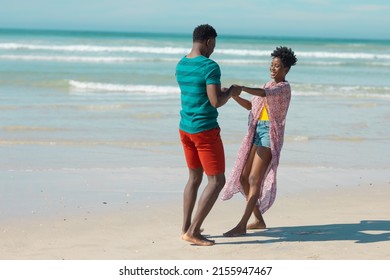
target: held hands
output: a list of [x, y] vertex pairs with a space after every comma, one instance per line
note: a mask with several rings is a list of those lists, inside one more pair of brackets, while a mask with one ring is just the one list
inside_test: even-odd
[[237, 97], [241, 94], [242, 88], [241, 86], [234, 84], [229, 88], [229, 89], [233, 98]]
[[233, 84], [230, 88], [230, 92], [232, 97], [239, 105], [248, 110], [251, 110], [252, 106], [251, 101], [248, 100], [239, 96], [244, 89], [246, 89], [245, 86], [237, 85], [238, 84]]

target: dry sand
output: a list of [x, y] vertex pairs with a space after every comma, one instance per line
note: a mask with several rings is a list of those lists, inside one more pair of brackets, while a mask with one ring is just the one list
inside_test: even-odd
[[0, 227], [0, 259], [19, 260], [47, 259], [52, 260], [68, 259], [75, 260], [136, 260], [163, 259], [167, 260], [254, 259], [283, 260], [390, 260], [390, 183], [383, 181], [380, 185], [369, 183], [347, 187], [335, 186], [329, 189], [323, 188], [313, 188], [299, 192], [286, 192], [278, 194], [275, 204], [264, 216], [269, 229], [248, 231], [247, 235], [234, 238], [225, 238], [221, 234], [233, 227], [241, 216], [245, 200], [239, 195], [228, 201], [218, 201], [203, 225], [205, 234], [216, 241], [215, 246], [201, 247], [192, 245], [180, 239], [182, 212], [180, 199], [161, 204], [130, 206], [119, 209], [114, 207], [102, 213], [80, 213], [64, 217], [16, 219], [12, 221], [2, 223]]

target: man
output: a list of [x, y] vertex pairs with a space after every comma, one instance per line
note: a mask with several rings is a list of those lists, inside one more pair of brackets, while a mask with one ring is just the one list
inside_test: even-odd
[[[209, 58], [215, 49], [217, 33], [214, 28], [207, 24], [196, 26], [193, 32], [193, 46], [189, 54], [182, 58], [176, 66], [176, 78], [181, 91], [181, 106], [179, 132], [189, 172], [189, 178], [184, 190], [182, 239], [197, 245], [204, 246], [214, 245], [214, 241], [208, 239], [201, 234], [201, 225], [213, 206], [219, 194], [225, 183], [225, 161], [223, 144], [220, 135], [220, 130], [217, 120], [218, 115], [217, 108], [225, 104], [232, 95], [237, 96], [241, 91], [234, 86], [229, 89], [221, 88], [221, 72], [218, 64]], [[197, 212], [191, 222], [192, 214], [197, 197], [197, 193], [203, 177], [204, 171], [208, 178], [208, 183], [203, 192], [198, 203]]]

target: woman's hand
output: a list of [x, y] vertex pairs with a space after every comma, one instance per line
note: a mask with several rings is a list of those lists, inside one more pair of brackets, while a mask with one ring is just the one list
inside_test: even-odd
[[234, 98], [239, 96], [241, 94], [242, 88], [241, 86], [235, 84], [230, 87], [232, 97]]

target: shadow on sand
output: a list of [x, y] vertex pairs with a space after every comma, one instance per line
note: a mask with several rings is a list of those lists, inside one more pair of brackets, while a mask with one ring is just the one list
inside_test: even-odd
[[[263, 238], [260, 240], [235, 241], [234, 238], [230, 238], [231, 241], [217, 243], [218, 245], [227, 244], [264, 244], [284, 242], [305, 242], [328, 241], [355, 241], [355, 243], [368, 243], [390, 241], [390, 221], [382, 220], [369, 220], [367, 221], [361, 221], [360, 223], [352, 224], [333, 224], [321, 225], [299, 226], [279, 227], [256, 231], [248, 231], [245, 236], [250, 237], [254, 237], [258, 236]], [[219, 236], [214, 236], [211, 238], [226, 238], [221, 235]]]

